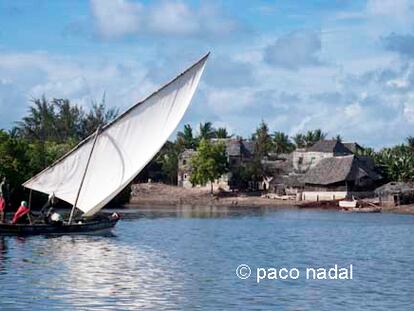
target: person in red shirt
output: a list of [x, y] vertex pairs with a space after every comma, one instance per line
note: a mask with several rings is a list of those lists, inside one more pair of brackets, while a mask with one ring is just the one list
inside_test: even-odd
[[30, 208], [27, 206], [27, 202], [26, 201], [22, 201], [20, 206], [14, 215], [12, 222], [12, 224], [23, 223], [29, 223], [31, 224], [30, 212]]
[[0, 223], [4, 223], [5, 217], [5, 207], [6, 203], [4, 198], [1, 194], [0, 196]]

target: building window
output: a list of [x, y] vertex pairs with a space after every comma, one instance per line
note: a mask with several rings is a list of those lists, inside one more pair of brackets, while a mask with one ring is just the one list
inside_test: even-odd
[[298, 162], [299, 165], [303, 164], [303, 157], [299, 157]]
[[184, 178], [186, 181], [187, 177], [187, 174], [184, 174]]
[[186, 161], [185, 158], [182, 162], [183, 165], [186, 165]]

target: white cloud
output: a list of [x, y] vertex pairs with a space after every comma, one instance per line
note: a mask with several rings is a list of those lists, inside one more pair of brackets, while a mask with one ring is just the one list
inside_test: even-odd
[[200, 29], [200, 25], [196, 15], [194, 15], [190, 8], [186, 4], [179, 2], [162, 2], [149, 8], [148, 26], [154, 33], [170, 34], [185, 35], [197, 33]]
[[203, 36], [223, 36], [229, 34], [237, 28], [238, 24], [235, 20], [223, 14], [221, 9], [210, 4], [203, 3], [198, 7], [192, 7], [181, 1], [161, 1], [152, 3], [145, 5], [139, 2], [132, 2], [125, 0], [91, 0], [91, 11], [99, 34], [106, 38], [117, 38], [129, 35], [143, 35], [148, 34], [186, 36], [192, 36], [196, 35]]
[[296, 31], [282, 36], [266, 48], [264, 58], [268, 63], [274, 66], [294, 70], [301, 68], [301, 67], [316, 66], [321, 64], [321, 62], [318, 55], [322, 47], [320, 35], [318, 33], [311, 31]]
[[126, 35], [133, 34], [141, 30], [141, 17], [143, 13], [143, 6], [138, 3], [133, 3], [123, 0], [91, 0], [91, 11], [97, 25], [99, 31], [104, 37], [111, 38]]
[[354, 103], [349, 105], [344, 108], [344, 112], [345, 116], [349, 119], [352, 119], [359, 118], [362, 112], [362, 108], [360, 104], [357, 102]]
[[[147, 79], [146, 75], [147, 71], [141, 63], [124, 61], [125, 62], [104, 63], [97, 59], [83, 58], [76, 59], [40, 53], [0, 53], [0, 94], [1, 108], [7, 110], [9, 122], [4, 118], [0, 119], [0, 127], [10, 127], [11, 123], [21, 118], [30, 103], [31, 98], [45, 95], [49, 98], [68, 98], [73, 102], [82, 105], [86, 108], [90, 106], [92, 101], [100, 99], [105, 92], [108, 105], [118, 107], [122, 110], [156, 89], [154, 82]], [[126, 66], [132, 70], [125, 70]]]
[[367, 13], [373, 16], [387, 17], [391, 17], [394, 19], [398, 19], [405, 18], [409, 11], [413, 9], [412, 1], [408, 0], [368, 0], [366, 8]]

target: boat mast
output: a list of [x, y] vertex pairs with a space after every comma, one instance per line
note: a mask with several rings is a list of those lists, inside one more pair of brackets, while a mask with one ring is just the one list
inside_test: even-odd
[[69, 224], [71, 224], [73, 219], [74, 214], [76, 207], [80, 194], [86, 175], [89, 165], [93, 152], [98, 137], [100, 132], [101, 126], [98, 126], [97, 131], [96, 129], [94, 140], [92, 146], [86, 165], [81, 181], [77, 194], [75, 201], [72, 207], [69, 219]]

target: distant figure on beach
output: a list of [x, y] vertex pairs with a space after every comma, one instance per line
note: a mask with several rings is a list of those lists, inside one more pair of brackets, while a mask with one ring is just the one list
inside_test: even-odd
[[26, 201], [22, 201], [20, 206], [14, 215], [13, 219], [12, 220], [12, 224], [27, 224], [27, 223], [31, 224], [30, 209], [28, 206]]

